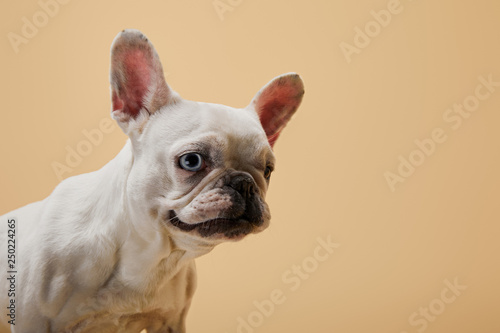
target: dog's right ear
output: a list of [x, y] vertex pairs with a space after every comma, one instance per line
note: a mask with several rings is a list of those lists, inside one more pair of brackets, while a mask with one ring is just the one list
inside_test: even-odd
[[127, 29], [121, 32], [115, 37], [111, 49], [111, 66], [110, 77], [112, 101], [112, 115], [126, 134], [130, 134], [132, 128], [131, 123], [135, 123], [139, 126], [148, 119], [150, 115], [162, 107], [175, 101], [177, 94], [170, 89], [165, 80], [161, 63], [152, 43], [138, 30]]

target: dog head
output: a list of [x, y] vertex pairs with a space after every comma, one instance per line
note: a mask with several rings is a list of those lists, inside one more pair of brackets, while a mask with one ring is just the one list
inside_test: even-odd
[[285, 74], [274, 79], [261, 89], [246, 108], [238, 109], [221, 105], [189, 101], [183, 99], [169, 87], [164, 78], [162, 66], [154, 47], [143, 34], [135, 30], [124, 30], [113, 41], [111, 57], [111, 71], [112, 115], [126, 134], [130, 137], [133, 161], [127, 181], [125, 199], [135, 223], [147, 223], [152, 220], [155, 226], [168, 230], [175, 241], [186, 240], [200, 244], [215, 244], [225, 240], [238, 240], [246, 235], [264, 230], [269, 225], [270, 215], [265, 197], [275, 162], [272, 148], [277, 138], [300, 104], [304, 91], [302, 82], [298, 74]]

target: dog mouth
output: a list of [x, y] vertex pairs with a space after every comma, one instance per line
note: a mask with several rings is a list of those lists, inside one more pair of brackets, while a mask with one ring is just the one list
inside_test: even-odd
[[218, 218], [192, 224], [185, 223], [178, 218], [176, 213], [171, 209], [169, 212], [169, 221], [172, 225], [181, 230], [187, 232], [196, 232], [203, 237], [210, 237], [214, 236], [223, 237], [230, 239], [235, 239], [240, 238], [253, 232], [255, 228], [263, 224], [263, 220], [259, 219], [256, 221], [251, 221], [244, 216], [237, 218]]

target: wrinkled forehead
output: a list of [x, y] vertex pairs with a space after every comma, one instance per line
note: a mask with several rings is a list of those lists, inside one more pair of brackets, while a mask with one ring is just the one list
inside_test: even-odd
[[195, 106], [193, 108], [193, 112], [199, 117], [201, 122], [200, 130], [204, 132], [213, 131], [220, 133], [224, 133], [228, 135], [238, 135], [242, 137], [253, 137], [259, 140], [266, 137], [257, 115], [253, 110], [245, 109], [238, 109], [222, 105], [206, 103], [201, 103], [195, 102]]
[[231, 151], [253, 151], [259, 154], [272, 155], [272, 151], [268, 143], [266, 135], [255, 112], [250, 109], [238, 109], [222, 105], [189, 101], [184, 100], [176, 104], [168, 107], [154, 116], [159, 118], [154, 120], [149, 130], [153, 132], [152, 136], [168, 144], [196, 142], [207, 142], [216, 143]]

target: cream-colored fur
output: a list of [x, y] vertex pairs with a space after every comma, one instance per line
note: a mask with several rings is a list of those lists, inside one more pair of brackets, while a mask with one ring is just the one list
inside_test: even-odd
[[[14, 218], [16, 222], [16, 267], [17, 271], [16, 302], [16, 325], [11, 327], [14, 333], [65, 332], [142, 332], [185, 332], [185, 319], [196, 285], [195, 258], [208, 252], [223, 241], [240, 239], [247, 234], [260, 232], [268, 226], [270, 217], [269, 210], [264, 200], [268, 185], [264, 175], [266, 166], [275, 165], [269, 137], [279, 132], [268, 133], [268, 128], [262, 126], [262, 110], [257, 110], [262, 90], [246, 109], [236, 109], [225, 106], [183, 100], [164, 83], [160, 63], [152, 46], [139, 31], [126, 30], [115, 39], [113, 52], [146, 52], [145, 58], [151, 79], [143, 99], [144, 104], [138, 115], [132, 116], [119, 109], [113, 110], [113, 116], [130, 138], [116, 157], [98, 171], [69, 178], [60, 183], [49, 197], [8, 213], [0, 218], [1, 227], [0, 237], [2, 249], [6, 249], [6, 220]], [[171, 211], [185, 224], [196, 226], [202, 222], [219, 218], [235, 206], [234, 191], [226, 185], [234, 177], [242, 174], [255, 184], [251, 188], [261, 219], [246, 232], [202, 234], [196, 230], [182, 230], [171, 223]], [[185, 152], [202, 150], [211, 164], [199, 175], [178, 168], [177, 158]], [[270, 89], [278, 89], [286, 99], [303, 93], [302, 83], [296, 74], [286, 74], [263, 89], [264, 93]], [[119, 95], [121, 90], [117, 77], [128, 73], [112, 57], [112, 93]], [[7, 285], [4, 281], [0, 291], [3, 310], [7, 304]], [[0, 257], [2, 267], [7, 267], [5, 254]], [[281, 110], [272, 126], [280, 125]]]

